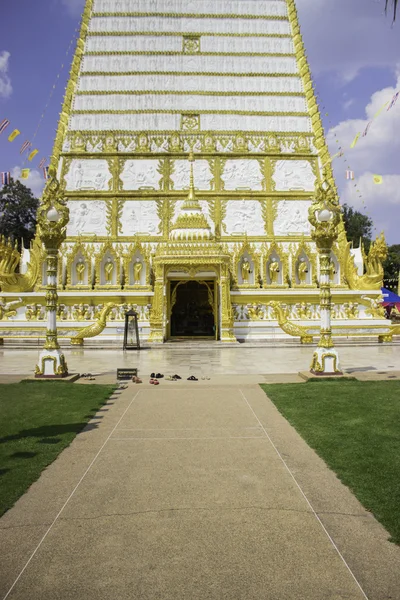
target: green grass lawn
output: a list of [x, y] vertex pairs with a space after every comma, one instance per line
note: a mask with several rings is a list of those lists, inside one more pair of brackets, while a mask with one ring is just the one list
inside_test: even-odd
[[43, 382], [28, 381], [20, 383], [0, 385], [0, 515], [7, 511], [38, 477], [44, 468], [54, 461], [60, 452], [71, 443], [74, 438], [107, 400], [116, 386], [108, 385], [83, 385], [49, 381]]
[[306, 441], [335, 472], [343, 483], [349, 487], [365, 507], [372, 512], [390, 533], [394, 542], [400, 545], [400, 381], [365, 382], [340, 380], [309, 382], [305, 384], [265, 385], [261, 386], [282, 414], [296, 429]]

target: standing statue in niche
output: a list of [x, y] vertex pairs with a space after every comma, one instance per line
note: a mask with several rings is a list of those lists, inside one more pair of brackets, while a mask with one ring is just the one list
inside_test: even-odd
[[242, 262], [241, 268], [241, 272], [242, 278], [243, 283], [249, 283], [249, 275], [251, 271], [250, 270], [251, 267], [249, 262], [247, 258], [244, 258]]
[[269, 275], [271, 284], [278, 284], [278, 280], [280, 271], [280, 267], [279, 263], [277, 259], [273, 259], [270, 263], [269, 268]]
[[112, 280], [114, 268], [114, 265], [110, 256], [104, 266], [104, 269], [106, 284], [112, 284]]
[[140, 259], [141, 258], [137, 258], [135, 263], [134, 266], [134, 284], [136, 285], [140, 285], [141, 281], [141, 275], [143, 267], [143, 265]]
[[76, 266], [77, 284], [80, 285], [84, 283], [84, 278], [86, 266], [84, 261], [82, 257], [81, 257], [76, 264]]
[[305, 258], [301, 258], [298, 264], [297, 270], [298, 272], [298, 277], [300, 284], [306, 284], [307, 282], [307, 275], [309, 271], [308, 266], [308, 265]]

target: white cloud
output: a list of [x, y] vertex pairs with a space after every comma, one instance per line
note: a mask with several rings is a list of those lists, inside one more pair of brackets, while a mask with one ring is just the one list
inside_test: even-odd
[[0, 54], [0, 97], [7, 98], [12, 94], [12, 87], [10, 79], [8, 75], [9, 63], [10, 53], [6, 51], [2, 51]]
[[[342, 121], [328, 132], [327, 141], [332, 154], [336, 152], [339, 144], [343, 149], [346, 156], [334, 160], [333, 164], [337, 183], [341, 194], [341, 204], [346, 203], [365, 212], [373, 219], [378, 230], [384, 230], [390, 243], [397, 243], [399, 238], [398, 229], [400, 209], [400, 180], [399, 167], [400, 139], [397, 133], [400, 129], [400, 100], [389, 112], [386, 107], [372, 123], [365, 138], [360, 137], [354, 149], [349, 148], [357, 133], [364, 131], [368, 123], [385, 103], [390, 101], [396, 91], [400, 89], [400, 74], [394, 86], [375, 91], [365, 109], [365, 118]], [[355, 182], [345, 182], [345, 171], [348, 165], [355, 173]], [[383, 175], [383, 184], [377, 186], [373, 181], [373, 174]], [[360, 193], [356, 192], [356, 183]]]
[[378, 67], [393, 69], [396, 61], [400, 55], [400, 39], [398, 25], [392, 28], [392, 14], [388, 12], [388, 16], [384, 17], [384, 1], [378, 2], [371, 0], [297, 0], [298, 13], [302, 32], [312, 71], [316, 74], [329, 71], [334, 71], [342, 83], [348, 83], [364, 68]]
[[79, 17], [82, 13], [84, 8], [85, 0], [61, 0], [62, 5], [66, 8], [68, 13], [73, 17]]
[[31, 189], [35, 197], [40, 198], [42, 194], [45, 183], [45, 181], [42, 173], [34, 169], [30, 171], [28, 179], [21, 179], [21, 169], [18, 165], [12, 169], [11, 175], [14, 180], [19, 180], [22, 184]]

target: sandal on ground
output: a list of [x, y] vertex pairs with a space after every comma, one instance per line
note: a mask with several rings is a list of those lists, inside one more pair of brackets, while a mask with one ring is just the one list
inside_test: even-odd
[[167, 376], [165, 379], [168, 381], [176, 381], [176, 379], [172, 376]]
[[138, 378], [135, 376], [132, 377], [132, 382], [135, 383], [136, 383], [136, 382]]
[[155, 373], [151, 373], [150, 377], [153, 379], [155, 379], [156, 376]]
[[173, 378], [176, 380], [178, 380], [182, 379], [179, 375], [175, 374], [174, 376], [173, 374]]
[[156, 380], [152, 378], [150, 378], [149, 382], [150, 384], [154, 384]]
[[159, 385], [159, 382], [156, 378], [153, 382], [154, 385]]
[[135, 378], [135, 383], [137, 384], [141, 384], [142, 382], [142, 380], [138, 377]]
[[191, 381], [198, 381], [198, 379], [194, 376], [193, 375], [187, 378], [187, 379]]
[[164, 377], [164, 375], [160, 373], [157, 373], [155, 376], [156, 379], [160, 379]]

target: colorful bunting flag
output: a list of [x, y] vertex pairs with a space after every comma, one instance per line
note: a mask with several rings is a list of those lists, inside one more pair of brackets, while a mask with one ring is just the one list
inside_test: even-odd
[[27, 179], [29, 178], [30, 170], [29, 168], [26, 168], [21, 170], [21, 179]]
[[400, 92], [397, 92], [393, 97], [387, 110], [389, 111], [396, 103], [399, 96]]
[[48, 167], [44, 167], [43, 170], [44, 179], [46, 180], [48, 179], [48, 175], [49, 167], [47, 166]]
[[39, 165], [39, 169], [43, 169], [46, 163], [47, 159], [45, 158], [44, 158], [40, 161]]
[[1, 181], [2, 185], [8, 185], [10, 182], [11, 177], [10, 172], [1, 172]]
[[31, 142], [27, 141], [25, 141], [22, 146], [20, 152], [21, 155], [29, 148], [32, 146]]
[[375, 184], [379, 185], [383, 183], [383, 177], [379, 175], [373, 175], [373, 180]]
[[21, 132], [17, 129], [15, 129], [10, 135], [8, 138], [9, 143], [10, 142], [13, 142], [16, 138], [17, 137], [19, 136]]
[[37, 149], [35, 149], [29, 154], [28, 159], [30, 161], [32, 161], [34, 157], [38, 154], [39, 150]]
[[10, 125], [10, 121], [7, 119], [3, 119], [0, 123], [0, 134]]
[[386, 102], [376, 113], [373, 118], [375, 119], [375, 118], [379, 116], [384, 109], [388, 104], [388, 102]]
[[354, 148], [356, 145], [361, 134], [359, 133], [357, 133], [353, 141], [350, 146], [350, 148]]
[[362, 132], [362, 137], [366, 137], [370, 126], [372, 122], [370, 121], [367, 125], [363, 133]]
[[349, 180], [354, 180], [354, 171], [348, 170], [346, 172], [346, 179]]

